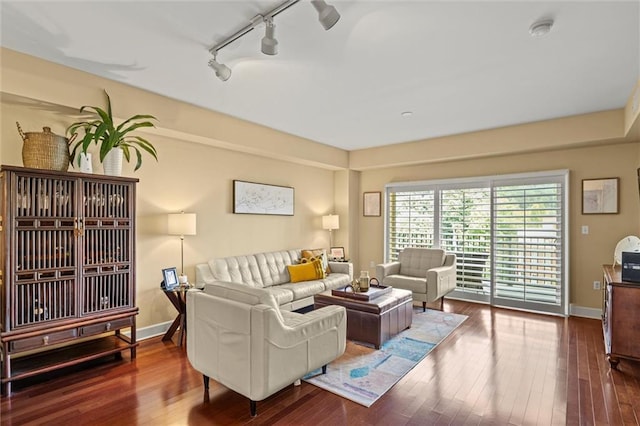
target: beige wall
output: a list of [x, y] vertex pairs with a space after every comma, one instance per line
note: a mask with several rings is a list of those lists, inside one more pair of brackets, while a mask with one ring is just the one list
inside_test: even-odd
[[[137, 113], [154, 114], [159, 120], [159, 128], [146, 135], [159, 151], [159, 163], [146, 156], [140, 170], [134, 173], [131, 166], [125, 168], [125, 175], [139, 178], [137, 216], [137, 303], [140, 308], [138, 325], [142, 327], [172, 320], [176, 313], [159, 289], [162, 268], [180, 265], [180, 238], [166, 235], [166, 213], [184, 211], [198, 213], [198, 235], [185, 238], [185, 272], [194, 280], [194, 265], [216, 256], [225, 256], [291, 248], [329, 247], [328, 233], [322, 230], [320, 216], [334, 211], [334, 170], [347, 167], [347, 152], [173, 100], [121, 84], [1, 48], [1, 115], [0, 164], [21, 165], [21, 142], [14, 122], [19, 121], [24, 131], [42, 131], [42, 126], [49, 126], [55, 134], [63, 135], [68, 125], [76, 119], [80, 105], [104, 105], [103, 88], [109, 90], [116, 117], [128, 117]], [[232, 183], [235, 179], [295, 187], [295, 216], [232, 215]], [[94, 172], [101, 173], [101, 166], [94, 160]]]
[[[640, 211], [636, 173], [640, 151], [640, 143], [628, 143], [599, 147], [581, 148], [542, 153], [515, 155], [472, 160], [362, 171], [361, 182], [361, 191], [384, 191], [385, 183], [494, 175], [547, 170], [566, 169], [570, 170], [570, 204], [569, 227], [570, 237], [569, 245], [570, 275], [570, 303], [584, 307], [601, 308], [601, 293], [592, 289], [593, 280], [602, 280], [601, 265], [612, 262], [614, 246], [623, 236], [640, 234], [638, 219]], [[581, 179], [620, 176], [620, 213], [615, 215], [581, 215]], [[360, 265], [368, 265], [371, 260], [378, 262], [383, 261], [383, 217], [360, 217]], [[581, 235], [581, 225], [589, 225], [590, 235]]]
[[[127, 117], [137, 113], [149, 113], [159, 117], [159, 128], [146, 136], [158, 147], [160, 159], [158, 163], [147, 157], [141, 170], [134, 173], [129, 166], [124, 175], [139, 177], [137, 244], [139, 326], [143, 327], [174, 319], [175, 312], [158, 288], [163, 267], [179, 265], [179, 238], [166, 235], [166, 213], [183, 210], [198, 213], [198, 235], [185, 238], [185, 270], [194, 279], [194, 265], [215, 256], [225, 256], [296, 247], [329, 247], [329, 233], [322, 230], [320, 216], [333, 212], [340, 214], [341, 228], [335, 235], [335, 245], [344, 246], [353, 261], [356, 272], [382, 260], [383, 218], [362, 217], [362, 192], [383, 190], [388, 182], [476, 176], [565, 168], [571, 169], [571, 303], [588, 307], [600, 307], [599, 295], [590, 289], [592, 280], [600, 279], [600, 264], [610, 262], [615, 242], [627, 234], [640, 234], [638, 191], [635, 170], [640, 164], [640, 138], [635, 138], [636, 143], [618, 144], [625, 139], [623, 109], [583, 116], [374, 149], [348, 152], [176, 101], [141, 90], [1, 48], [1, 117], [0, 164], [21, 165], [21, 142], [14, 123], [19, 120], [25, 131], [40, 131], [43, 126], [50, 126], [59, 135], [75, 117], [79, 105], [103, 105], [103, 87], [110, 92], [116, 116]], [[294, 217], [239, 215], [231, 214], [232, 182], [233, 178], [295, 187], [295, 213]], [[621, 211], [620, 215], [582, 216], [579, 211], [579, 182], [583, 177], [621, 176]], [[581, 225], [590, 225], [591, 234], [583, 237], [578, 231]], [[566, 144], [581, 148], [556, 150]], [[488, 157], [510, 151], [519, 154]], [[632, 128], [640, 128], [637, 115]], [[592, 144], [606, 144], [600, 147], [584, 147]], [[471, 155], [474, 159], [459, 159]]]
[[[159, 163], [147, 156], [140, 171], [134, 173], [130, 165], [125, 171], [125, 175], [139, 178], [137, 203], [137, 302], [140, 309], [138, 324], [142, 327], [173, 319], [175, 312], [159, 288], [162, 268], [173, 266], [180, 268], [180, 242], [178, 237], [166, 235], [166, 214], [183, 210], [197, 213], [197, 236], [185, 237], [185, 269], [190, 279], [194, 279], [194, 265], [214, 257], [293, 248], [329, 247], [328, 234], [321, 229], [320, 216], [333, 211], [333, 171], [290, 163], [154, 135], [152, 139], [160, 154]], [[295, 216], [236, 215], [232, 213], [232, 179], [291, 186], [295, 188]], [[2, 118], [0, 163], [21, 166], [21, 140], [14, 124], [18, 120], [25, 131], [41, 131], [44, 124], [50, 126], [55, 133], [62, 134], [70, 120], [61, 115], [3, 103], [1, 108]]]

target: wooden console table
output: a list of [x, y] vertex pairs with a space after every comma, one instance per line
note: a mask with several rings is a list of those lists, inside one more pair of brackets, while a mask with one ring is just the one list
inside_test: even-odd
[[604, 265], [603, 270], [604, 275], [603, 298], [603, 312], [602, 317], [605, 352], [612, 368], [616, 368], [619, 362], [619, 358], [623, 358], [640, 361], [640, 283], [622, 282], [620, 266]]

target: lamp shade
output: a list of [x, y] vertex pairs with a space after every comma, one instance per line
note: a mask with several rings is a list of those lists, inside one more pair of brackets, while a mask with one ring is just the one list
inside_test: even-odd
[[337, 215], [326, 215], [322, 217], [322, 223], [323, 229], [330, 230], [340, 229], [339, 228], [339, 216]]
[[187, 235], [196, 235], [196, 213], [183, 213], [171, 214], [168, 215], [168, 235], [178, 235], [182, 236]]

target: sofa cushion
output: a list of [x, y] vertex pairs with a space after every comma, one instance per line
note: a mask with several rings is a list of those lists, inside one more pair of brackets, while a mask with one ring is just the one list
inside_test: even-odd
[[424, 278], [415, 277], [399, 275], [391, 275], [384, 278], [383, 282], [385, 286], [391, 286], [397, 288], [409, 290], [416, 293], [427, 293], [427, 282], [426, 277]]
[[321, 279], [325, 276], [320, 259], [316, 259], [310, 262], [297, 265], [287, 265], [287, 269], [289, 273], [290, 277], [290, 282], [295, 283], [306, 281]]
[[338, 273], [332, 273], [321, 280], [325, 287], [325, 290], [330, 290], [335, 289], [346, 286], [351, 284], [348, 274]]
[[400, 252], [398, 259], [400, 263], [400, 274], [403, 275], [424, 278], [426, 278], [426, 271], [433, 268], [442, 266], [444, 263], [445, 251], [440, 249], [407, 248]]
[[263, 290], [267, 291], [275, 297], [277, 303], [281, 306], [291, 302], [294, 300], [294, 293], [289, 289], [283, 287], [282, 285], [266, 287]]
[[307, 281], [299, 283], [291, 284], [283, 284], [278, 287], [289, 290], [294, 293], [294, 300], [297, 300], [312, 296], [319, 293], [324, 291], [325, 287], [322, 281], [314, 280], [316, 281]]

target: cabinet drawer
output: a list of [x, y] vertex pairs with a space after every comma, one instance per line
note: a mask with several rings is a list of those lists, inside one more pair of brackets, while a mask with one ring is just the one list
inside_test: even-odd
[[82, 337], [99, 334], [107, 332], [116, 330], [121, 328], [130, 327], [132, 324], [132, 317], [120, 319], [110, 321], [106, 321], [101, 323], [80, 327], [80, 336]]
[[12, 352], [16, 352], [40, 348], [73, 339], [77, 337], [77, 331], [76, 328], [45, 334], [39, 336], [22, 339], [11, 342], [10, 349]]

